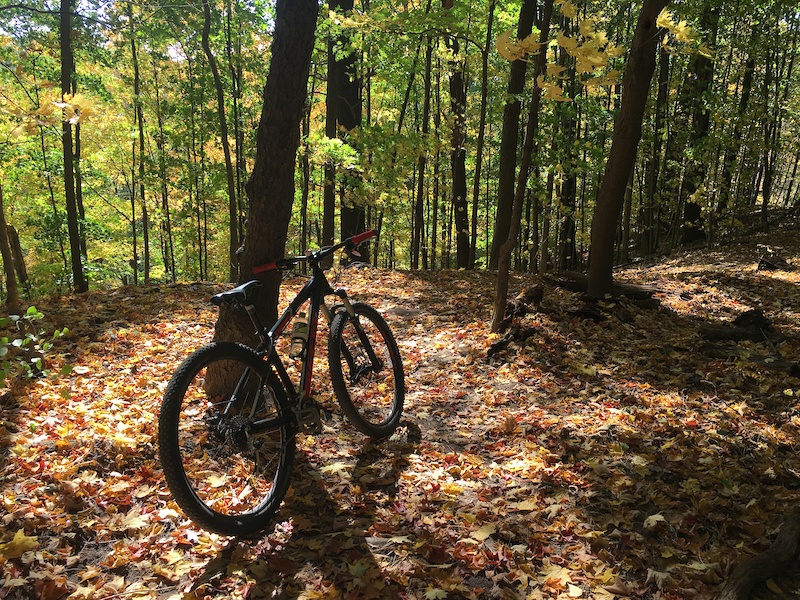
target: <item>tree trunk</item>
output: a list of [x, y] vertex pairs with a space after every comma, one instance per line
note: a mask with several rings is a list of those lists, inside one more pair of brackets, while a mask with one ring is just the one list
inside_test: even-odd
[[6, 280], [6, 309], [9, 314], [18, 313], [20, 309], [20, 302], [18, 282], [15, 272], [13, 255], [8, 233], [9, 229], [5, 219], [2, 184], [0, 187], [0, 255], [2, 256], [4, 272]]
[[474, 180], [473, 181], [472, 213], [470, 245], [469, 268], [474, 269], [476, 265], [477, 245], [477, 235], [478, 209], [480, 193], [484, 143], [488, 100], [488, 61], [492, 37], [494, 13], [496, 5], [496, 0], [490, 0], [486, 39], [485, 44], [481, 51], [481, 100], [478, 133], [476, 139]]
[[647, 173], [647, 191], [645, 203], [641, 219], [639, 245], [640, 251], [646, 255], [654, 253], [656, 248], [658, 235], [657, 206], [659, 199], [656, 192], [659, 178], [662, 150], [662, 143], [663, 129], [668, 98], [669, 70], [670, 53], [662, 47], [659, 51], [659, 69], [658, 84], [653, 135], [653, 145]]
[[159, 69], [153, 56], [153, 76], [155, 96], [155, 104], [158, 133], [156, 144], [158, 152], [158, 164], [161, 194], [161, 237], [162, 255], [167, 281], [176, 282], [176, 272], [170, 207], [168, 189], [166, 153], [166, 142], [158, 76]]
[[[520, 168], [517, 181], [508, 236], [498, 254], [498, 272], [491, 326], [491, 332], [498, 332], [504, 316], [508, 292], [510, 263], [512, 254], [517, 242], [520, 226], [524, 196], [532, 163], [533, 150], [539, 127], [539, 109], [542, 89], [537, 86], [533, 90], [529, 110]], [[540, 27], [540, 41], [544, 44], [548, 39], [553, 8], [553, 0], [545, 0]], [[546, 46], [543, 46], [535, 61], [536, 67], [535, 77], [545, 72], [546, 66]]]
[[[74, 291], [80, 293], [89, 290], [84, 271], [82, 262], [77, 205], [75, 190], [73, 150], [72, 124], [67, 120], [62, 120], [62, 144], [64, 163], [64, 173], [65, 199]], [[62, 0], [60, 12], [61, 87], [62, 99], [66, 100], [72, 90], [72, 80], [74, 73], [74, 64], [72, 42], [71, 14], [73, 9], [73, 0]]]
[[[329, 51], [329, 60], [336, 62], [335, 74], [338, 79], [338, 83], [335, 88], [338, 92], [337, 97], [327, 99], [335, 105], [335, 114], [338, 134], [342, 137], [361, 126], [363, 109], [361, 88], [362, 82], [358, 67], [358, 56], [355, 49], [351, 49], [345, 56], [337, 58], [334, 52]], [[354, 201], [352, 190], [355, 184], [354, 174], [349, 174], [342, 187], [342, 198], [340, 216], [341, 239], [353, 236], [366, 230], [366, 212], [363, 204]], [[335, 0], [329, 3], [332, 9], [346, 13], [352, 12], [354, 5], [353, 0]], [[350, 44], [346, 36], [342, 36], [337, 42], [347, 48]], [[361, 250], [363, 260], [368, 262], [369, 258], [366, 247]]]
[[[417, 188], [413, 208], [413, 219], [411, 253], [411, 269], [415, 270], [420, 268], [420, 256], [422, 249], [422, 242], [424, 218], [424, 181], [427, 162], [427, 150], [423, 149], [419, 155], [417, 163]], [[433, 43], [429, 36], [426, 50], [423, 109], [422, 122], [422, 134], [423, 144], [427, 144], [427, 139], [430, 128], [431, 96], [431, 86]]]
[[145, 155], [145, 143], [144, 126], [140, 87], [140, 76], [136, 37], [135, 22], [130, 3], [127, 8], [130, 27], [132, 64], [134, 72], [134, 119], [138, 132], [138, 162], [134, 145], [133, 159], [134, 164], [138, 164], [138, 192], [141, 203], [143, 242], [144, 268], [143, 278], [145, 286], [150, 284], [150, 259], [149, 236], [149, 216], [146, 201], [145, 174], [146, 172], [144, 159]]
[[782, 526], [775, 540], [768, 550], [743, 562], [736, 567], [722, 587], [716, 600], [747, 600], [756, 586], [761, 583], [781, 574], [790, 569], [796, 564], [800, 542], [800, 509], [790, 514]]
[[[512, 63], [507, 92], [508, 100], [504, 108], [499, 156], [500, 160], [497, 195], [497, 210], [489, 263], [489, 269], [497, 269], [500, 246], [508, 239], [515, 192], [515, 181], [517, 158], [517, 148], [519, 133], [519, 119], [521, 111], [521, 102], [520, 97], [524, 88], [527, 60], [517, 60]], [[531, 34], [536, 10], [536, 0], [524, 0], [519, 15], [517, 34], [518, 39], [523, 39]]]
[[209, 0], [203, 0], [204, 23], [201, 43], [211, 71], [215, 87], [218, 119], [219, 120], [220, 136], [225, 162], [229, 212], [229, 279], [232, 283], [237, 280], [238, 272], [237, 252], [240, 246], [239, 235], [238, 203], [236, 195], [235, 176], [232, 161], [229, 141], [223, 88], [216, 59], [211, 49], [209, 38], [211, 23], [211, 18]]
[[[742, 82], [737, 114], [731, 139], [731, 145], [726, 151], [721, 178], [717, 213], [721, 218], [729, 208], [730, 192], [733, 180], [733, 174], [742, 144], [742, 127], [748, 107], [752, 89], [755, 66], [755, 60], [751, 54], [745, 62], [745, 68]], [[754, 47], [754, 42], [751, 40], [750, 47]]]
[[656, 49], [660, 41], [656, 20], [661, 11], [667, 4], [669, 0], [644, 0], [632, 44], [629, 61], [623, 79], [623, 96], [619, 114], [617, 118], [611, 147], [592, 222], [588, 295], [600, 298], [613, 291], [613, 265], [615, 236], [630, 172], [633, 167], [639, 142], [641, 137], [642, 125], [651, 79], [655, 69]]
[[[449, 81], [451, 126], [450, 155], [452, 178], [452, 202], [456, 235], [456, 267], [465, 269], [469, 267], [470, 249], [470, 238], [467, 193], [466, 158], [466, 113], [467, 91], [464, 79], [464, 60], [459, 57], [459, 44], [457, 39], [448, 33], [444, 40], [454, 59], [450, 62], [450, 77]], [[442, 0], [442, 8], [449, 11], [453, 9], [454, 0]]]
[[[275, 25], [269, 72], [263, 94], [263, 105], [257, 134], [256, 155], [252, 173], [245, 186], [250, 201], [244, 242], [240, 256], [239, 281], [243, 282], [253, 278], [252, 267], [283, 257], [294, 195], [294, 176], [301, 121], [307, 96], [308, 75], [319, 6], [317, 0], [278, 0], [275, 13]], [[246, 316], [222, 306], [216, 326], [215, 339], [253, 342], [252, 326]], [[274, 322], [277, 318], [280, 272], [269, 271], [259, 277], [265, 285], [256, 304], [266, 322]]]
[[[688, 100], [691, 104], [692, 126], [689, 138], [689, 144], [692, 150], [692, 157], [687, 165], [683, 189], [684, 207], [682, 243], [687, 244], [706, 239], [703, 209], [704, 200], [702, 190], [708, 168], [709, 160], [708, 138], [710, 129], [709, 95], [713, 82], [714, 69], [712, 60], [698, 53], [691, 56], [690, 74], [687, 79], [688, 91]], [[718, 27], [719, 9], [706, 4], [701, 19], [704, 30], [710, 31], [714, 39]]]

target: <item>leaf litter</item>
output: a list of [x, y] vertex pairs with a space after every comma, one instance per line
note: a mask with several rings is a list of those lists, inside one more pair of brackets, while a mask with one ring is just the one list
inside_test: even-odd
[[[782, 520], [797, 503], [800, 484], [800, 379], [787, 367], [800, 356], [800, 254], [795, 235], [787, 234], [778, 247], [794, 270], [757, 271], [759, 248], [753, 243], [719, 251], [700, 251], [618, 272], [618, 279], [656, 287], [660, 308], [644, 308], [621, 297], [596, 304], [596, 318], [581, 317], [582, 295], [546, 284], [540, 305], [520, 320], [529, 335], [486, 358], [497, 337], [487, 334], [494, 280], [492, 274], [465, 272], [403, 273], [358, 269], [339, 273], [352, 296], [379, 307], [393, 327], [404, 358], [408, 390], [403, 422], [393, 437], [377, 443], [362, 436], [344, 422], [329, 389], [324, 361], [317, 362], [315, 395], [327, 414], [322, 435], [300, 437], [293, 482], [273, 529], [253, 540], [237, 541], [204, 532], [184, 518], [166, 490], [156, 456], [155, 427], [161, 396], [172, 371], [187, 353], [211, 339], [216, 315], [207, 299], [222, 287], [205, 284], [128, 287], [36, 303], [51, 324], [71, 329], [47, 357], [55, 373], [66, 363], [73, 367], [69, 377], [36, 379], [6, 390], [0, 401], [0, 598], [326, 598], [522, 598], [712, 598], [733, 565], [768, 548]], [[760, 309], [781, 337], [708, 342], [703, 327], [732, 323], [739, 314]], [[757, 598], [784, 597], [799, 584], [797, 572], [758, 588]], [[515, 291], [542, 283], [537, 277], [513, 276]], [[303, 283], [297, 277], [285, 282], [284, 295]]]

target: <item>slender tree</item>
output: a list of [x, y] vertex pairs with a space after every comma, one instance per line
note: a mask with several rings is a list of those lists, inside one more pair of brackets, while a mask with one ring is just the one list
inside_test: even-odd
[[[495, 292], [491, 331], [498, 332], [504, 317], [508, 291], [511, 258], [519, 236], [524, 198], [532, 165], [535, 141], [539, 133], [539, 110], [542, 93], [542, 89], [537, 85], [533, 90], [529, 109], [520, 167], [516, 184], [508, 235], [498, 254], [498, 274]], [[546, 67], [546, 42], [549, 36], [554, 0], [544, 0], [539, 28], [541, 33], [539, 39], [542, 47], [535, 59], [536, 75], [544, 74]]]
[[[451, 124], [450, 149], [452, 204], [456, 237], [456, 268], [465, 268], [469, 267], [470, 247], [470, 239], [467, 191], [466, 156], [466, 114], [467, 90], [464, 75], [464, 60], [460, 55], [459, 41], [456, 36], [449, 33], [445, 36], [445, 43], [451, 54], [449, 83]], [[443, 9], [453, 11], [454, 0], [442, 0]]]
[[238, 201], [236, 195], [235, 174], [231, 155], [223, 86], [216, 59], [210, 45], [211, 14], [209, 0], [203, 0], [203, 7], [204, 20], [202, 34], [202, 46], [210, 68], [214, 83], [221, 144], [223, 149], [228, 197], [229, 215], [229, 281], [236, 281], [238, 273], [238, 267], [237, 252], [240, 246], [239, 235]]
[[[515, 190], [515, 182], [517, 159], [517, 150], [519, 134], [519, 120], [522, 106], [521, 97], [524, 87], [527, 65], [527, 61], [520, 59], [512, 62], [507, 91], [507, 100], [504, 108], [499, 156], [500, 163], [497, 187], [497, 210], [489, 264], [491, 269], [497, 269], [500, 246], [509, 238]], [[536, 11], [537, 0], [523, 0], [519, 15], [517, 30], [517, 38], [521, 40], [531, 34]]]
[[657, 24], [658, 16], [667, 4], [669, 0], [644, 0], [634, 35], [622, 85], [623, 95], [619, 113], [616, 120], [613, 138], [592, 221], [589, 278], [589, 294], [593, 297], [602, 297], [613, 292], [613, 274], [614, 242], [623, 204], [625, 191], [636, 157], [650, 85], [656, 62], [656, 50], [662, 36]]
[[6, 222], [4, 205], [3, 200], [3, 187], [0, 183], [0, 254], [2, 257], [6, 283], [6, 308], [9, 313], [19, 312], [20, 306], [19, 288], [14, 266], [14, 260], [11, 245], [8, 234], [9, 228]]
[[[75, 188], [73, 136], [73, 124], [69, 118], [63, 118], [62, 123], [62, 145], [64, 164], [64, 181], [68, 231], [70, 246], [73, 288], [77, 292], [84, 292], [89, 289], [82, 262], [79, 221]], [[62, 100], [67, 100], [73, 91], [74, 63], [72, 41], [73, 32], [71, 19], [74, 8], [74, 0], [62, 0], [60, 14], [61, 88]]]

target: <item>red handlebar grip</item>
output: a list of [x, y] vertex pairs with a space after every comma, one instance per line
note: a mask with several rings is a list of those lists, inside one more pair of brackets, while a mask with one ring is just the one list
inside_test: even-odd
[[365, 241], [377, 236], [377, 232], [373, 229], [356, 235], [351, 238], [352, 244], [357, 245]]
[[275, 262], [271, 262], [262, 265], [256, 266], [252, 269], [253, 274], [257, 274], [268, 271], [277, 269], [277, 265]]

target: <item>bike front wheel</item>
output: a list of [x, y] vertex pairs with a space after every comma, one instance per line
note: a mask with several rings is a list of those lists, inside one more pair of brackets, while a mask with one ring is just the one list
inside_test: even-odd
[[174, 373], [165, 392], [159, 422], [158, 440], [160, 460], [166, 481], [175, 501], [191, 520], [205, 529], [226, 535], [247, 537], [265, 528], [279, 507], [289, 485], [295, 447], [294, 431], [285, 395], [266, 362], [252, 349], [235, 343], [224, 342], [207, 345], [191, 354]]
[[402, 413], [405, 391], [404, 375], [401, 357], [396, 343], [388, 324], [376, 310], [368, 305], [356, 302], [352, 304], [355, 315], [351, 317], [346, 310], [339, 310], [332, 321], [329, 339], [328, 356], [331, 380], [338, 402], [349, 421], [362, 433], [377, 438], [389, 436], [398, 426]]

